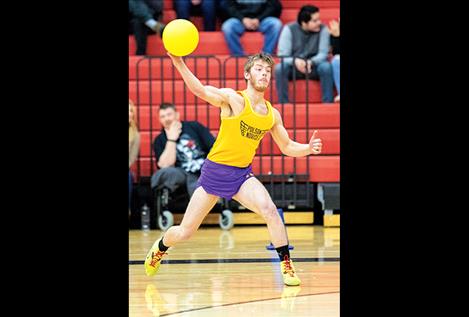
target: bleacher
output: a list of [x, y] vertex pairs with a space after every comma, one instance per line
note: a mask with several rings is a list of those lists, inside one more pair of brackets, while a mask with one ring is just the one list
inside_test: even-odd
[[[321, 21], [326, 24], [333, 19], [337, 19], [340, 15], [340, 1], [334, 0], [305, 1], [299, 0], [283, 0], [281, 2], [283, 7], [280, 19], [284, 25], [296, 20], [299, 9], [304, 5], [309, 4], [313, 4], [320, 8]], [[208, 55], [208, 54], [225, 55], [229, 55], [229, 51], [224, 39], [221, 30], [221, 23], [218, 19], [215, 32], [200, 32], [200, 40], [198, 47], [193, 54]], [[262, 48], [263, 40], [262, 34], [255, 32], [246, 32], [240, 40], [247, 54], [257, 53]], [[148, 37], [147, 55], [166, 55], [160, 36], [155, 34]], [[167, 24], [176, 18], [176, 13], [173, 9], [173, 0], [165, 0], [163, 4], [163, 23]], [[199, 30], [203, 30], [203, 17], [194, 16], [190, 19]], [[133, 36], [129, 36], [129, 55], [134, 56], [136, 50], [135, 41]]]
[[[268, 133], [264, 138], [253, 163], [253, 170], [256, 175], [264, 176], [264, 182], [268, 182], [268, 175], [308, 175], [299, 182], [310, 182], [315, 191], [318, 184], [340, 184], [340, 104], [321, 104], [321, 92], [319, 82], [311, 80], [299, 80], [289, 83], [290, 96], [295, 96], [295, 104], [278, 104], [274, 79], [270, 86], [265, 98], [271, 101], [273, 106], [280, 111], [286, 128], [291, 138], [299, 142], [308, 143], [314, 129], [318, 130], [323, 143], [322, 154], [299, 158], [284, 157]], [[161, 39], [156, 35], [151, 35], [148, 40], [147, 53], [151, 57], [135, 56], [135, 42], [133, 36], [129, 36], [129, 98], [136, 103], [138, 123], [142, 138], [139, 158], [132, 168], [137, 176], [137, 181], [143, 177], [150, 177], [156, 170], [156, 162], [152, 148], [153, 140], [160, 132], [161, 128], [158, 117], [159, 104], [164, 101], [175, 103], [181, 115], [181, 120], [197, 120], [209, 128], [213, 135], [217, 135], [220, 122], [219, 109], [194, 96], [188, 89], [166, 55]], [[219, 24], [216, 32], [200, 32], [200, 40], [196, 51], [186, 58], [187, 65], [203, 83], [219, 87], [229, 87], [235, 89], [244, 89], [246, 85], [242, 71], [245, 58], [231, 58]], [[284, 24], [295, 21], [299, 8], [306, 4], [314, 4], [320, 8], [321, 20], [325, 23], [332, 19], [338, 19], [340, 0], [318, 0], [314, 1], [284, 0], [281, 19]], [[258, 53], [262, 48], [263, 38], [261, 33], [246, 32], [240, 40], [248, 54]], [[164, 0], [163, 22], [167, 23], [176, 17], [171, 0]], [[203, 29], [201, 16], [190, 18], [199, 29]], [[275, 58], [278, 63], [280, 58]]]

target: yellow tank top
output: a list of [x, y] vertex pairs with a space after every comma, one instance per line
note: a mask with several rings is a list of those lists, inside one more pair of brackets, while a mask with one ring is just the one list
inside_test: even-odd
[[237, 91], [244, 99], [244, 108], [239, 115], [232, 117], [222, 117], [219, 132], [215, 142], [207, 158], [212, 161], [221, 164], [243, 168], [249, 166], [252, 162], [259, 144], [266, 132], [273, 127], [275, 119], [272, 106], [268, 101], [264, 100], [269, 112], [265, 115], [258, 114], [254, 111], [248, 98], [244, 91]]

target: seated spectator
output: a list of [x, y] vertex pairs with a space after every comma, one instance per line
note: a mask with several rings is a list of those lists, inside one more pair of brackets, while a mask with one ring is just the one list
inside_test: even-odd
[[137, 49], [136, 51], [136, 55], [146, 55], [147, 43], [147, 36], [152, 33], [157, 33], [161, 38], [164, 27], [164, 24], [158, 21], [162, 18], [163, 0], [129, 0], [129, 15], [130, 21], [135, 37]]
[[180, 186], [186, 186], [190, 197], [195, 190], [202, 165], [213, 144], [215, 139], [208, 129], [196, 121], [180, 121], [178, 112], [173, 104], [165, 103], [160, 105], [159, 114], [159, 119], [163, 128], [161, 133], [154, 139], [154, 150], [157, 160], [157, 164], [160, 169], [151, 177], [151, 187], [155, 189], [160, 189], [167, 188], [171, 194]]
[[133, 180], [132, 173], [130, 168], [134, 163], [138, 157], [140, 144], [140, 135], [137, 127], [136, 118], [136, 108], [133, 102], [129, 98], [129, 217], [130, 215], [131, 197]]
[[293, 76], [298, 79], [305, 79], [307, 75], [309, 79], [320, 80], [322, 96], [322, 102], [327, 103], [333, 102], [333, 89], [332, 66], [327, 60], [330, 42], [330, 35], [326, 26], [322, 25], [320, 19], [319, 8], [309, 5], [301, 7], [297, 17], [297, 21], [286, 25], [283, 29], [280, 36], [278, 46], [278, 55], [283, 57], [283, 63], [278, 63], [275, 67], [275, 79], [279, 103], [289, 103], [288, 90], [288, 80], [292, 80]]
[[340, 18], [338, 22], [334, 20], [330, 21], [328, 29], [331, 35], [330, 41], [332, 52], [333, 57], [331, 63], [332, 64], [333, 78], [334, 82], [338, 95], [334, 98], [334, 102], [340, 102]]
[[216, 23], [216, 10], [217, 4], [219, 0], [173, 0], [173, 6], [176, 13], [178, 19], [183, 19], [190, 20], [190, 16], [203, 16], [204, 20], [204, 31], [215, 31]]
[[220, 7], [225, 11], [228, 18], [222, 25], [222, 30], [232, 56], [242, 56], [246, 55], [244, 50], [240, 42], [240, 37], [246, 31], [258, 31], [264, 33], [264, 39], [263, 52], [273, 55], [282, 26], [282, 24], [279, 18], [281, 13], [282, 6], [278, 0], [223, 0]]

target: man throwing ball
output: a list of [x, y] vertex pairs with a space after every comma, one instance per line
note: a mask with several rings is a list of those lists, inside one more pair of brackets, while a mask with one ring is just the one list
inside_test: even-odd
[[180, 225], [170, 227], [161, 239], [156, 241], [148, 253], [144, 264], [147, 275], [152, 276], [157, 272], [163, 256], [168, 249], [181, 241], [188, 240], [197, 230], [205, 217], [220, 197], [234, 199], [247, 208], [259, 214], [265, 220], [272, 242], [279, 256], [283, 280], [286, 285], [297, 286], [300, 282], [290, 257], [285, 227], [268, 192], [260, 181], [254, 177], [251, 166], [257, 149], [265, 133], [269, 132], [284, 155], [298, 157], [321, 153], [322, 141], [317, 136], [317, 131], [314, 131], [309, 144], [301, 144], [290, 139], [282, 121], [279, 111], [264, 99], [264, 94], [270, 83], [274, 61], [270, 55], [261, 53], [249, 57], [244, 67], [244, 76], [248, 87], [242, 91], [203, 85], [188, 68], [181, 57], [177, 57], [168, 53], [174, 65], [193, 94], [220, 109], [221, 123], [218, 136], [202, 168], [196, 189], [192, 196]]

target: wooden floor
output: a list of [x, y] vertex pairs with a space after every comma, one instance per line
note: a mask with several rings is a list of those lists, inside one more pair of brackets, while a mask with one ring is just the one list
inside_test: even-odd
[[340, 282], [340, 228], [325, 228], [321, 226], [287, 226], [290, 243], [295, 247], [290, 252], [299, 276], [302, 281], [301, 286], [293, 287], [284, 286], [280, 273], [277, 252], [265, 250], [270, 241], [266, 226], [236, 226], [229, 231], [224, 231], [217, 227], [209, 228], [202, 227], [189, 241], [181, 243], [170, 249], [157, 274], [153, 277], [147, 277], [144, 272], [143, 261], [147, 251], [154, 241], [162, 236], [162, 232], [155, 230], [147, 231], [129, 230], [129, 316], [270, 316], [339, 316]]

